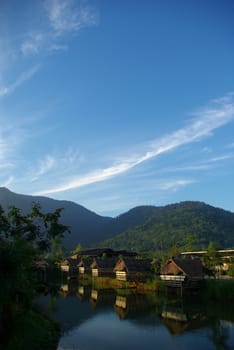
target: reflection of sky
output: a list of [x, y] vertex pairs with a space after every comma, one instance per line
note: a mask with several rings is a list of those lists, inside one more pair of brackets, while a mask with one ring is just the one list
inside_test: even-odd
[[[144, 325], [135, 324], [128, 320], [121, 321], [113, 311], [108, 312], [95, 314], [94, 317], [86, 321], [81, 325], [62, 337], [59, 343], [58, 350], [99, 350], [112, 349], [110, 350], [128, 349], [143, 350], [141, 349], [180, 350], [213, 350], [216, 348], [210, 336], [210, 329], [209, 327], [190, 332], [180, 334], [176, 337], [170, 334], [168, 330], [163, 325], [155, 324], [155, 327], [144, 327]], [[234, 327], [229, 328], [229, 336], [226, 349], [233, 349], [234, 343]], [[222, 346], [220, 349], [224, 349]]]
[[[161, 319], [158, 315], [161, 307], [167, 305], [168, 311], [173, 311], [173, 306], [169, 301], [158, 304], [157, 298], [148, 298], [147, 295], [139, 295], [133, 294], [127, 295], [127, 310], [123, 310], [126, 318], [121, 319], [115, 308], [115, 302], [116, 292], [112, 292], [102, 291], [94, 307], [90, 298], [92, 288], [88, 288], [82, 301], [76, 295], [77, 287], [74, 291], [66, 295], [51, 298], [49, 295], [37, 298], [37, 302], [42, 310], [50, 314], [53, 318], [59, 322], [64, 333], [59, 342], [58, 350], [123, 350], [128, 349], [140, 350], [144, 349], [165, 350], [234, 350], [234, 326], [232, 313], [225, 311], [230, 311], [219, 305], [209, 304], [204, 309], [200, 303], [195, 305], [184, 303], [181, 312], [188, 314], [189, 323], [182, 323], [178, 321]], [[211, 306], [212, 314], [206, 312]]]

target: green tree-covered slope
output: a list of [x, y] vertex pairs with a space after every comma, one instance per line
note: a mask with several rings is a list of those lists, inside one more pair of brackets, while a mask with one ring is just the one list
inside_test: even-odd
[[166, 251], [172, 247], [176, 247], [187, 250], [194, 249], [206, 249], [210, 241], [213, 241], [217, 247], [226, 248], [234, 246], [234, 213], [229, 212], [222, 209], [216, 208], [201, 202], [182, 202], [177, 204], [168, 205], [164, 207], [159, 207], [153, 216], [144, 224], [128, 230], [102, 243], [103, 246], [108, 246], [115, 249], [131, 249], [140, 252]]

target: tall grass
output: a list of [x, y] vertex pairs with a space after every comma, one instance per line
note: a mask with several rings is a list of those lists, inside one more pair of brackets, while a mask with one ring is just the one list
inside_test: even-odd
[[234, 281], [226, 280], [207, 280], [206, 283], [206, 287], [204, 292], [206, 297], [210, 299], [226, 301], [234, 301]]

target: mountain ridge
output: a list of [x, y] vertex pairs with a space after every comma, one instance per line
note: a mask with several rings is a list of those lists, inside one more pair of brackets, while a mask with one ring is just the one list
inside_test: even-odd
[[99, 246], [107, 245], [113, 248], [130, 249], [141, 251], [145, 249], [149, 251], [153, 249], [162, 249], [162, 242], [166, 249], [178, 237], [185, 246], [186, 236], [195, 235], [199, 241], [201, 245], [207, 243], [207, 240], [213, 240], [217, 238], [217, 230], [220, 230], [220, 239], [217, 239], [217, 243], [223, 247], [229, 242], [234, 246], [234, 213], [218, 208], [209, 205], [203, 202], [195, 201], [187, 201], [161, 206], [144, 205], [135, 207], [115, 217], [101, 216], [77, 203], [65, 200], [57, 200], [49, 197], [26, 195], [13, 192], [6, 188], [0, 186], [0, 204], [6, 212], [9, 206], [13, 205], [21, 209], [23, 214], [29, 212], [33, 203], [40, 204], [43, 212], [51, 212], [58, 208], [64, 208], [61, 215], [61, 223], [69, 226], [71, 233], [64, 236], [63, 243], [66, 249], [73, 249], [79, 243], [83, 247]]
[[107, 245], [111, 248], [116, 249], [128, 249], [132, 249], [141, 252], [166, 251], [172, 247], [185, 250], [190, 249], [206, 249], [211, 240], [218, 248], [229, 248], [234, 246], [234, 213], [223, 209], [214, 207], [203, 202], [195, 201], [185, 201], [178, 203], [172, 204], [162, 207], [158, 207], [158, 212], [143, 224], [128, 230], [108, 240], [101, 243], [101, 245]]

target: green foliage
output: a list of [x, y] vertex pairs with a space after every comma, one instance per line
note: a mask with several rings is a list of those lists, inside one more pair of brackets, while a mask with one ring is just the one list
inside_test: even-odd
[[73, 255], [80, 253], [82, 251], [82, 247], [80, 243], [78, 243], [72, 252], [72, 254], [75, 254]]
[[234, 264], [230, 266], [227, 273], [229, 276], [234, 277]]
[[207, 299], [221, 300], [230, 301], [234, 301], [234, 282], [229, 280], [207, 280], [206, 283], [206, 287], [205, 291]]
[[[31, 302], [36, 287], [34, 261], [43, 254], [50, 251], [51, 247], [56, 241], [59, 242], [63, 234], [68, 228], [58, 222], [61, 213], [61, 209], [57, 209], [54, 213], [43, 214], [39, 205], [34, 204], [31, 211], [28, 215], [23, 215], [20, 210], [14, 207], [10, 208], [6, 215], [0, 206], [0, 210], [0, 306], [0, 329], [7, 333], [11, 330], [14, 323], [21, 317], [24, 312], [30, 310]], [[21, 311], [16, 314], [14, 312], [16, 306]]]
[[57, 341], [59, 334], [59, 329], [57, 325], [53, 322], [46, 319], [39, 314], [30, 310], [30, 311], [20, 315], [17, 319], [13, 327], [13, 335], [9, 339], [9, 341], [4, 348], [6, 350], [43, 350], [50, 350], [56, 348]]
[[103, 242], [102, 246], [108, 246], [114, 249], [128, 249], [142, 253], [146, 252], [148, 253], [161, 252], [162, 255], [170, 249], [176, 248], [178, 250], [186, 251], [200, 249], [206, 249], [209, 243], [213, 240], [215, 247], [219, 246], [223, 248], [234, 246], [234, 238], [233, 234], [234, 220], [234, 214], [199, 202], [184, 202], [159, 208], [157, 212], [143, 225], [128, 230], [116, 236], [112, 239]]
[[217, 254], [217, 249], [214, 243], [215, 242], [209, 242], [207, 249], [207, 256], [206, 254], [203, 258], [203, 262], [204, 266], [209, 270], [206, 271], [210, 270], [210, 273], [214, 275], [212, 276], [215, 276], [217, 271], [216, 270], [217, 267], [221, 267], [222, 263], [221, 257]]

